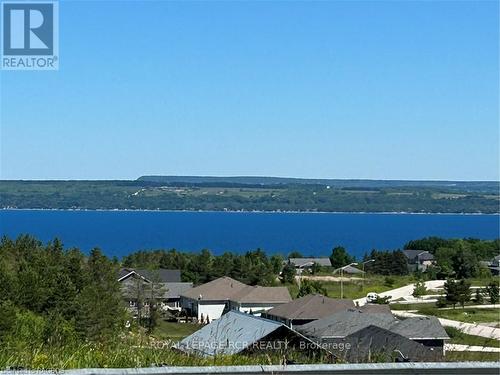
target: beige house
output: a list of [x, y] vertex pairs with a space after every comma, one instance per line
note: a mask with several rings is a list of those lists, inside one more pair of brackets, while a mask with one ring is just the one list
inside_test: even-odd
[[286, 287], [272, 287], [250, 286], [228, 277], [222, 277], [181, 293], [180, 304], [181, 308], [186, 310], [190, 316], [194, 316], [200, 321], [211, 321], [219, 318], [225, 313], [229, 311], [234, 310], [257, 315], [274, 307], [291, 301], [292, 299]]

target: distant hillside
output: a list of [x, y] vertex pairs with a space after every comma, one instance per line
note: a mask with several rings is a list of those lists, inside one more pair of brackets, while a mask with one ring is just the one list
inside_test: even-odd
[[407, 188], [411, 187], [420, 188], [438, 188], [450, 191], [478, 192], [491, 193], [498, 193], [500, 189], [500, 182], [496, 181], [451, 181], [385, 180], [349, 179], [315, 179], [251, 176], [218, 177], [216, 176], [141, 176], [136, 180], [147, 182], [170, 184], [177, 185], [181, 183], [190, 184], [209, 184], [215, 186], [218, 184], [253, 185], [326, 185], [335, 188], [355, 188], [359, 189], [366, 188]]
[[132, 181], [0, 181], [0, 208], [39, 209], [101, 209], [223, 211], [243, 211], [358, 212], [463, 213], [498, 213], [500, 200], [497, 182], [467, 182], [401, 181], [295, 179], [264, 177], [218, 177], [146, 176]]

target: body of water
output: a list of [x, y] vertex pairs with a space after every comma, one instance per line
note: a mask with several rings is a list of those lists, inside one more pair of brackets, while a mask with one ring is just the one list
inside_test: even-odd
[[428, 236], [437, 236], [447, 238], [457, 238], [472, 237], [484, 239], [494, 239], [499, 237], [500, 215], [386, 214], [314, 213], [255, 213], [209, 212], [121, 211], [67, 211], [45, 210], [1, 210], [0, 215], [0, 234], [14, 237], [23, 233], [30, 233], [45, 242], [58, 236], [66, 246], [77, 247], [86, 252], [93, 247], [100, 247], [107, 255], [119, 257], [140, 249], [174, 248], [185, 251], [197, 251], [206, 247], [218, 255], [226, 250], [240, 252], [260, 248], [268, 252], [286, 254], [293, 250], [299, 250], [305, 255], [328, 255], [334, 246], [344, 246], [353, 254], [359, 257], [372, 249], [400, 249], [407, 241]]

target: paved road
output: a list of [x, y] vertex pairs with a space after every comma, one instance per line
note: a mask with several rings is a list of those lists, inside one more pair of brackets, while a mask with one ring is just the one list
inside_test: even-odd
[[[390, 295], [392, 301], [403, 298], [407, 297], [411, 297], [415, 286], [415, 284], [410, 284], [405, 286], [391, 290], [385, 292], [379, 293], [379, 296], [385, 297]], [[425, 282], [425, 286], [429, 289], [440, 288], [444, 286], [444, 280], [433, 280]], [[364, 297], [353, 301], [361, 306], [366, 304], [366, 298]], [[417, 298], [414, 302], [418, 302]]]
[[[473, 335], [500, 340], [500, 329], [478, 324], [467, 323], [448, 319], [438, 318], [438, 319], [443, 326], [454, 327], [467, 334]], [[397, 316], [402, 317], [413, 317], [426, 316], [424, 315], [418, 314], [402, 311], [393, 310], [392, 313]]]
[[494, 347], [474, 346], [458, 344], [445, 344], [445, 350], [448, 351], [459, 351], [480, 352], [495, 352], [500, 353], [500, 348], [498, 347]]

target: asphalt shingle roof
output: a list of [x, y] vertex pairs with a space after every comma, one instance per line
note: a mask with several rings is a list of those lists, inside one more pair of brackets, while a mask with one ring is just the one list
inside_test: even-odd
[[164, 285], [166, 289], [166, 294], [165, 292], [164, 298], [179, 298], [182, 293], [192, 288], [193, 284], [190, 282], [176, 282], [172, 283], [165, 283]]
[[403, 336], [408, 338], [417, 340], [420, 339], [449, 339], [449, 337], [437, 318], [432, 316], [426, 316], [424, 317], [417, 317], [407, 318], [403, 320], [399, 320], [390, 326], [390, 330]]
[[349, 343], [351, 348], [339, 353], [340, 357], [349, 362], [361, 362], [370, 361], [375, 355], [380, 354], [385, 355], [385, 360], [390, 360], [394, 357], [395, 353], [402, 353], [404, 357], [412, 361], [437, 361], [442, 360], [442, 351], [432, 349], [401, 335], [380, 327], [371, 325], [346, 337], [341, 342]]
[[247, 287], [247, 285], [229, 277], [222, 277], [201, 285], [200, 285], [182, 293], [181, 296], [182, 296], [197, 300], [199, 299], [204, 300], [228, 300]]
[[424, 250], [404, 250], [403, 252], [406, 257], [411, 260], [414, 260], [418, 255], [420, 260], [434, 260], [434, 256], [429, 252]]
[[161, 268], [154, 270], [139, 269], [129, 268], [123, 268], [119, 270], [118, 279], [121, 279], [129, 274], [134, 272], [141, 276], [149, 281], [156, 281], [161, 283], [174, 282], [181, 282], [181, 274], [180, 270], [176, 269], [165, 269]]
[[176, 347], [182, 351], [190, 353], [196, 353], [204, 356], [225, 355], [235, 354], [243, 351], [273, 333], [278, 332], [284, 336], [290, 335], [297, 337], [314, 345], [310, 340], [304, 337], [282, 324], [274, 321], [235, 311], [230, 311], [218, 319], [205, 326], [179, 342]]
[[371, 325], [374, 325], [383, 328], [388, 328], [397, 320], [392, 314], [380, 313], [366, 313], [358, 309], [348, 309], [333, 314], [329, 316], [306, 324], [298, 327], [297, 330], [308, 337], [323, 338], [327, 337], [332, 338], [336, 337], [341, 338], [349, 335]]
[[354, 308], [354, 304], [352, 300], [344, 299], [336, 299], [330, 298], [317, 294], [310, 294], [287, 303], [280, 305], [269, 310], [266, 314], [268, 316], [275, 316], [281, 318], [295, 320], [308, 320], [319, 319], [330, 315], [336, 312], [345, 310], [349, 308]]
[[311, 322], [297, 328], [298, 331], [309, 337], [322, 338], [340, 338], [348, 336], [371, 325], [385, 329], [410, 339], [448, 339], [449, 337], [437, 318], [433, 317], [423, 317], [409, 318], [402, 320], [395, 318], [392, 314], [364, 312], [360, 309], [350, 309], [345, 311], [339, 312], [325, 318]]
[[229, 300], [241, 303], [285, 303], [291, 301], [290, 293], [286, 287], [272, 287], [250, 286], [228, 277], [222, 277], [186, 291], [181, 294], [182, 296], [196, 300], [211, 301], [222, 301]]
[[331, 266], [331, 262], [329, 258], [327, 257], [323, 257], [321, 258], [289, 258], [289, 262], [295, 266], [298, 267], [302, 267], [305, 265], [312, 265], [312, 263], [316, 263], [322, 266]]

